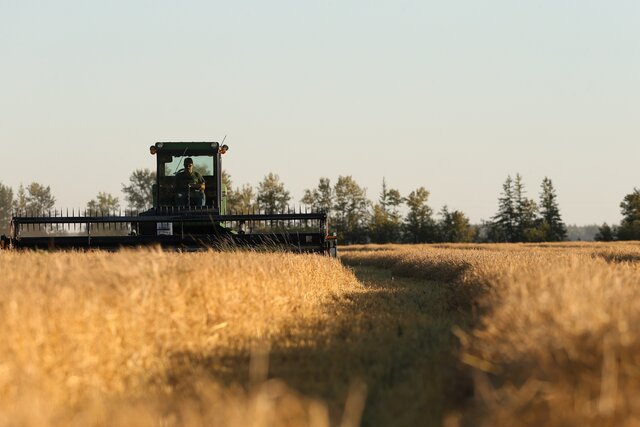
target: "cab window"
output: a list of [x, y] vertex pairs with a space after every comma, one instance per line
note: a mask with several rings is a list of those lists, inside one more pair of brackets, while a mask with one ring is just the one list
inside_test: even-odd
[[184, 156], [168, 156], [163, 159], [163, 176], [167, 177], [174, 176], [184, 170], [184, 160], [189, 157], [194, 161], [194, 170], [204, 176], [213, 176], [213, 155], [200, 156], [186, 155]]

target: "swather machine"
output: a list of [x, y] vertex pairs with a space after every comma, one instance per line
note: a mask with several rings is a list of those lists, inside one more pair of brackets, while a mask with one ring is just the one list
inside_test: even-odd
[[[153, 245], [184, 250], [233, 247], [256, 247], [336, 255], [336, 239], [328, 234], [327, 214], [323, 212], [310, 212], [301, 208], [282, 212], [270, 212], [254, 209], [250, 212], [230, 212], [227, 208], [227, 191], [222, 181], [222, 156], [228, 150], [228, 146], [213, 142], [159, 142], [150, 147], [150, 152], [157, 158], [156, 181], [152, 187], [153, 207], [143, 212], [98, 212], [94, 211], [18, 212], [12, 216], [10, 236], [0, 236], [0, 246], [7, 248], [52, 249], [112, 249]], [[200, 173], [205, 185], [198, 198], [192, 197], [193, 192], [180, 178], [184, 172], [184, 161], [187, 157], [193, 159], [193, 169]]]

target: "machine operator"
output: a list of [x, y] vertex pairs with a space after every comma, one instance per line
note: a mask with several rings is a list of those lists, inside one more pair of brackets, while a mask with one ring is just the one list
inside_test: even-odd
[[179, 191], [182, 192], [182, 189], [188, 190], [188, 195], [187, 200], [189, 205], [194, 206], [205, 206], [206, 200], [204, 191], [205, 189], [205, 181], [201, 174], [193, 169], [193, 158], [186, 158], [184, 161], [184, 169], [177, 175], [178, 179]]

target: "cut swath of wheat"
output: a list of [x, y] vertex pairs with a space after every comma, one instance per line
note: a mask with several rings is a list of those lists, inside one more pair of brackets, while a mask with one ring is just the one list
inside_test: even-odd
[[637, 242], [612, 244], [594, 244], [574, 243], [523, 245], [444, 245], [356, 247], [343, 255], [349, 262], [382, 266], [400, 275], [423, 276], [456, 283], [459, 294], [468, 296], [476, 305], [477, 321], [473, 328], [454, 330], [461, 340], [460, 359], [469, 366], [474, 380], [474, 400], [460, 411], [477, 425], [594, 425], [602, 423], [632, 425], [640, 423], [640, 331], [635, 327], [640, 321], [640, 246]]

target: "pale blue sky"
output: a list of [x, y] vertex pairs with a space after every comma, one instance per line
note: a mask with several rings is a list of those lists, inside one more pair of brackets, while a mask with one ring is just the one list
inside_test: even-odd
[[376, 199], [383, 176], [404, 194], [422, 185], [431, 191], [430, 206], [464, 210], [474, 223], [492, 216], [497, 208], [497, 198], [507, 174], [522, 173], [529, 195], [537, 199], [542, 177], [549, 176], [555, 184], [566, 223], [619, 222], [619, 202], [640, 183], [640, 114], [640, 3], [636, 1], [551, 0], [533, 1], [278, 1], [69, 1], [45, 2], [0, 0], [0, 182], [13, 186], [34, 181], [50, 184], [60, 207], [83, 206], [101, 190], [121, 196], [120, 189], [133, 169], [154, 166], [147, 147], [158, 140], [221, 140], [225, 134], [230, 148], [224, 162], [235, 184], [257, 184], [268, 171], [278, 173], [296, 200], [322, 176], [352, 175]]

